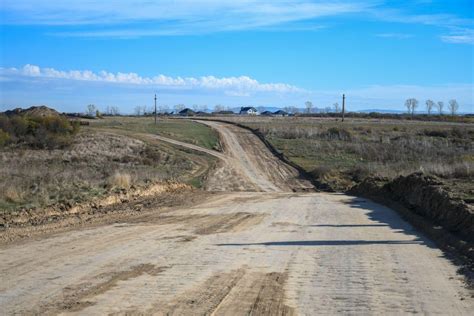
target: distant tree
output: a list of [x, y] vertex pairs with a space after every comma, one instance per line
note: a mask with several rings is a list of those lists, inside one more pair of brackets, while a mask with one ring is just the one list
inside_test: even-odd
[[116, 106], [112, 106], [111, 105], [110, 110], [111, 115], [115, 116], [120, 114], [120, 111], [118, 107]]
[[287, 112], [293, 114], [297, 114], [299, 113], [299, 109], [295, 106], [289, 106], [289, 111]]
[[97, 118], [101, 118], [102, 116], [99, 110], [97, 108], [95, 115]]
[[328, 106], [324, 108], [325, 113], [330, 113], [331, 111], [331, 107]]
[[89, 104], [87, 107], [86, 111], [87, 115], [92, 116], [94, 116], [96, 114], [96, 110], [97, 110], [95, 105], [93, 104]]
[[223, 110], [225, 109], [223, 105], [219, 104], [217, 104], [216, 106], [215, 104], [214, 111], [215, 112], [225, 111]]
[[339, 102], [338, 104], [337, 102], [333, 104], [334, 111], [337, 113], [341, 112], [340, 111], [340, 109]]
[[204, 112], [208, 112], [208, 106], [205, 104], [200, 106], [200, 111]]
[[419, 103], [417, 99], [413, 98], [412, 98], [405, 100], [405, 105], [408, 111], [408, 113], [414, 116], [415, 110], [418, 106]]
[[185, 105], [183, 104], [178, 104], [174, 106], [175, 112], [177, 113], [185, 109]]
[[265, 107], [262, 106], [258, 106], [257, 109], [258, 112], [261, 113], [265, 111]]
[[457, 101], [454, 99], [453, 99], [448, 102], [448, 108], [452, 116], [454, 116], [458, 110], [459, 109], [459, 105]]
[[140, 116], [142, 113], [142, 107], [140, 106], [136, 106], [134, 110], [134, 112], [136, 116]]
[[157, 111], [159, 113], [163, 114], [169, 112], [169, 106], [167, 105], [159, 105]]
[[431, 113], [435, 105], [435, 102], [432, 100], [428, 99], [427, 101], [426, 99], [425, 105], [426, 103], [426, 108], [428, 115], [431, 115]]
[[437, 103], [437, 108], [439, 115], [442, 115], [444, 106], [444, 102], [440, 101], [438, 102]]
[[306, 113], [309, 114], [313, 112], [313, 103], [310, 101], [306, 101], [305, 103]]
[[199, 110], [199, 106], [197, 104], [193, 104], [192, 107], [193, 111], [196, 112]]

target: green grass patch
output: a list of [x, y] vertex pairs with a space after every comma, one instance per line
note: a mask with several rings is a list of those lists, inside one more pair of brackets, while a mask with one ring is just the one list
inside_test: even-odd
[[154, 119], [151, 117], [114, 117], [93, 121], [91, 127], [114, 128], [133, 131], [142, 133], [157, 134], [177, 140], [196, 145], [209, 149], [219, 149], [219, 140], [218, 133], [206, 125], [185, 119], [159, 119], [156, 125], [154, 123]]

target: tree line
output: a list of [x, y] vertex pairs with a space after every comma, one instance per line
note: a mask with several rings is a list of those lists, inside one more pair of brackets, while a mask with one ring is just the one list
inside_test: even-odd
[[[439, 115], [443, 114], [444, 105], [445, 105], [443, 101], [434, 102], [433, 100], [429, 99], [425, 101], [426, 111], [428, 115], [431, 115], [435, 109]], [[405, 106], [409, 114], [414, 115], [416, 109], [419, 105], [419, 101], [414, 98], [410, 98], [405, 101]], [[454, 116], [457, 112], [459, 108], [459, 104], [458, 104], [457, 100], [453, 99], [448, 102], [448, 110], [450, 114]]]
[[[333, 103], [332, 107], [328, 106], [323, 108], [318, 108], [310, 101], [306, 101], [304, 105], [303, 113], [309, 114], [316, 113], [328, 113], [332, 112], [337, 113], [341, 113], [341, 107], [338, 102]], [[120, 109], [116, 106], [107, 106], [104, 112], [100, 112], [98, 108], [93, 104], [89, 104], [86, 109], [86, 114], [90, 116], [99, 116], [103, 114], [111, 116], [120, 115]], [[426, 111], [428, 115], [432, 115], [435, 111], [442, 116], [445, 105], [443, 101], [434, 102], [433, 100], [429, 99], [425, 101]], [[170, 108], [168, 105], [157, 105], [157, 113], [163, 114], [173, 112], [178, 113], [187, 107], [183, 104], [178, 104]], [[415, 98], [410, 98], [405, 101], [405, 107], [407, 108], [408, 114], [414, 115], [416, 110], [419, 106], [419, 101]], [[136, 106], [133, 113], [137, 116], [154, 114], [154, 106]], [[455, 116], [459, 109], [459, 104], [454, 98], [448, 102], [447, 107], [450, 114]], [[208, 105], [197, 105], [195, 104], [190, 107], [196, 112], [208, 112], [209, 110]], [[296, 114], [300, 113], [301, 109], [295, 106], [287, 106], [282, 109], [289, 114]], [[230, 111], [230, 107], [218, 104], [213, 107], [213, 112]], [[265, 107], [260, 106], [256, 109], [261, 112], [265, 111]]]

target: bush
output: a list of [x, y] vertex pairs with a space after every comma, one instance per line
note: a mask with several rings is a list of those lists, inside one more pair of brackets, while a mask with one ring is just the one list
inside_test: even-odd
[[67, 118], [59, 116], [45, 116], [47, 117], [14, 115], [9, 117], [4, 115], [0, 115], [0, 146], [4, 146], [10, 143], [25, 145], [32, 148], [43, 149], [49, 149], [62, 148], [70, 144], [74, 135], [78, 132], [79, 124], [75, 122], [70, 122]]
[[131, 182], [131, 177], [129, 174], [123, 173], [117, 171], [117, 172], [108, 179], [108, 183], [110, 187], [115, 188], [126, 189], [130, 188]]
[[2, 147], [6, 145], [10, 140], [11, 137], [10, 136], [8, 133], [0, 129], [0, 147]]
[[12, 203], [16, 203], [21, 202], [22, 198], [22, 194], [17, 189], [10, 187], [8, 188], [7, 188], [3, 194], [3, 197], [5, 201]]
[[332, 139], [343, 140], [347, 141], [352, 139], [352, 134], [346, 129], [344, 128], [332, 127], [328, 129], [326, 133], [325, 133], [322, 135], [327, 137], [325, 138]]
[[433, 137], [439, 137], [446, 138], [450, 135], [449, 134], [447, 131], [443, 130], [426, 130], [422, 133], [426, 136]]

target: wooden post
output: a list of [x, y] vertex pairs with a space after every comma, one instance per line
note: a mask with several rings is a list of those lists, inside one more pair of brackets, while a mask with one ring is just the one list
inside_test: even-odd
[[157, 123], [157, 103], [156, 105], [157, 98], [155, 93], [154, 102], [154, 122], [156, 126]]
[[344, 122], [345, 108], [345, 94], [343, 94], [342, 107], [342, 122]]

